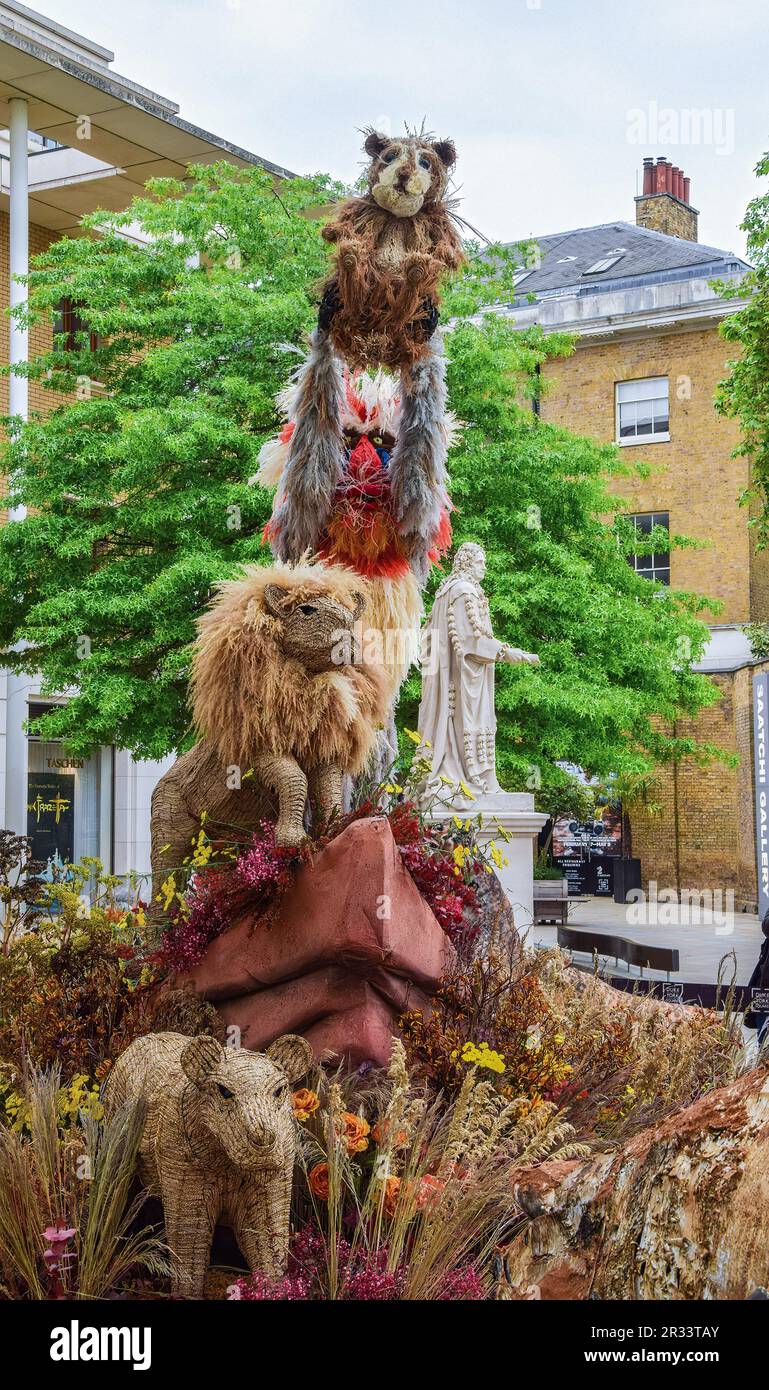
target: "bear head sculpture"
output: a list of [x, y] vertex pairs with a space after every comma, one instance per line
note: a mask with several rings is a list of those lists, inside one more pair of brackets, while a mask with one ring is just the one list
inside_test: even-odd
[[280, 1166], [293, 1141], [293, 1115], [291, 1101], [291, 1086], [305, 1074], [311, 1065], [312, 1051], [306, 1040], [297, 1035], [288, 1034], [279, 1038], [262, 1054], [235, 1047], [223, 1047], [214, 1037], [203, 1035], [192, 1038], [185, 1046], [180, 1059], [181, 1068], [190, 1084], [184, 1099], [185, 1126], [221, 1148], [231, 1164], [241, 1171]]
[[445, 194], [449, 176], [456, 163], [456, 152], [452, 140], [432, 140], [416, 133], [392, 138], [372, 130], [367, 133], [364, 149], [371, 160], [367, 173], [369, 192], [379, 207], [399, 218], [416, 216], [421, 210], [441, 202]]

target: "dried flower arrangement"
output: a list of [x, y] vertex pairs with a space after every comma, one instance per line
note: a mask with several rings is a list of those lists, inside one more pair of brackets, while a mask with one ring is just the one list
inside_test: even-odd
[[107, 1124], [94, 1107], [61, 1116], [62, 1077], [58, 1066], [45, 1071], [28, 1070], [22, 1086], [27, 1122], [23, 1130], [0, 1123], [0, 1298], [102, 1298], [116, 1289], [140, 1288], [144, 1280], [165, 1280], [170, 1268], [166, 1252], [150, 1228], [140, 1224], [141, 1198], [133, 1194], [135, 1161], [144, 1121], [140, 1112], [126, 1107]]
[[521, 1222], [510, 1178], [512, 1165], [539, 1156], [566, 1158], [586, 1155], [588, 1151], [573, 1141], [570, 1126], [553, 1118], [553, 1107], [544, 1107], [536, 1120], [521, 1114], [524, 1107], [501, 1096], [474, 1066], [467, 1069], [461, 1090], [449, 1106], [429, 1096], [409, 1073], [404, 1045], [395, 1038], [388, 1072], [326, 1078], [321, 1071], [312, 1085], [294, 1093], [294, 1110], [302, 1132], [299, 1183], [295, 1185], [294, 1232], [286, 1277], [272, 1282], [260, 1276], [240, 1279], [231, 1286], [228, 1297], [249, 1299], [416, 1300], [475, 1300], [489, 1297], [493, 1287], [496, 1246]]

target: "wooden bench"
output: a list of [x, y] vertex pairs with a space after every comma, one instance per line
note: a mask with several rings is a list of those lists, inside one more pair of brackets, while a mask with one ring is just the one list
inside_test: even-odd
[[644, 967], [669, 973], [679, 971], [679, 951], [675, 948], [634, 942], [620, 936], [563, 926], [558, 926], [557, 943], [573, 951], [586, 952], [592, 956], [595, 952], [603, 956], [614, 957], [615, 963], [620, 959], [639, 968], [642, 975]]

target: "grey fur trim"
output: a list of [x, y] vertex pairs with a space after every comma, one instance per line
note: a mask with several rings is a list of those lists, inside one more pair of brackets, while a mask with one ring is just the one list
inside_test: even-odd
[[427, 554], [439, 522], [441, 510], [448, 503], [444, 420], [446, 404], [445, 360], [440, 334], [436, 333], [431, 342], [429, 353], [401, 375], [402, 401], [398, 435], [390, 466], [391, 493], [395, 518], [406, 545], [412, 568], [422, 584], [430, 567]]
[[310, 350], [297, 375], [296, 423], [281, 483], [282, 502], [275, 518], [277, 536], [272, 548], [278, 559], [295, 563], [308, 551], [315, 551], [328, 521], [335, 492], [343, 477], [344, 463], [344, 442], [340, 419], [340, 404], [344, 390], [341, 364], [333, 349], [329, 335], [317, 327], [310, 340]]

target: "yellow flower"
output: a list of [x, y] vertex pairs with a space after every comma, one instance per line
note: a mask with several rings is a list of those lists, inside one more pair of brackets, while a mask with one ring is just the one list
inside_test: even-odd
[[403, 731], [409, 739], [417, 745], [421, 745], [422, 741], [420, 734], [412, 730], [406, 729]]
[[454, 847], [453, 854], [454, 865], [460, 870], [464, 866], [469, 855], [467, 847], [462, 844], [459, 844]]
[[193, 845], [193, 853], [191, 860], [193, 867], [198, 868], [205, 867], [208, 863], [213, 852], [213, 845], [207, 838], [202, 828], [196, 838], [191, 841]]
[[474, 794], [472, 793], [464, 780], [460, 779], [459, 784], [460, 789], [466, 797], [470, 800], [475, 800]]
[[[501, 1074], [506, 1070], [504, 1056], [489, 1047], [485, 1041], [478, 1046], [469, 1040], [463, 1047], [460, 1060], [468, 1064], [484, 1067]], [[456, 1052], [451, 1057], [456, 1058]]]
[[157, 900], [162, 901], [164, 910], [168, 911], [174, 898], [176, 891], [176, 882], [173, 872], [161, 885]]

